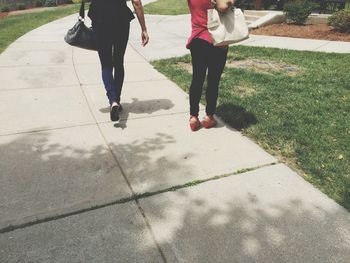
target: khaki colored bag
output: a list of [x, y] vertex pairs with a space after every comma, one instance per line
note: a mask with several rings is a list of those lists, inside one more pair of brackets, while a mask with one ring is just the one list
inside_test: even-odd
[[240, 9], [232, 7], [227, 12], [223, 13], [218, 12], [215, 7], [216, 5], [216, 1], [212, 0], [213, 9], [208, 9], [208, 20], [207, 24], [208, 30], [213, 40], [213, 44], [216, 46], [222, 46], [231, 44], [239, 42], [244, 40], [249, 37], [249, 30], [242, 11]]

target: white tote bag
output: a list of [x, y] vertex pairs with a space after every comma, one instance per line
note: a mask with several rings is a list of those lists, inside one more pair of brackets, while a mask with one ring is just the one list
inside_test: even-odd
[[239, 42], [249, 37], [249, 30], [242, 11], [240, 9], [232, 7], [227, 12], [223, 13], [218, 12], [215, 8], [211, 9], [208, 9], [208, 21], [207, 26], [213, 40], [213, 44], [216, 46], [220, 46], [227, 45]]

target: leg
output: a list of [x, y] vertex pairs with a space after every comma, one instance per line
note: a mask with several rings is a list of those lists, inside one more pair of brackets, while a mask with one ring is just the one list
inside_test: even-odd
[[198, 116], [199, 108], [199, 104], [201, 97], [203, 85], [205, 79], [206, 73], [208, 66], [208, 59], [207, 54], [209, 43], [203, 40], [199, 39], [194, 39], [190, 46], [191, 55], [192, 59], [192, 65], [193, 71], [192, 80], [190, 88], [190, 114], [193, 116]]
[[130, 23], [126, 23], [126, 24], [123, 23], [118, 26], [121, 29], [117, 30], [117, 34], [113, 45], [113, 55], [114, 77], [114, 81], [116, 92], [117, 100], [118, 104], [120, 101], [121, 93], [123, 85], [125, 72], [124, 69], [124, 57], [129, 37], [129, 33]]
[[228, 50], [226, 48], [222, 48], [211, 46], [211, 49], [209, 53], [210, 58], [208, 65], [208, 84], [206, 94], [206, 114], [210, 116], [214, 115], [216, 111], [219, 84], [221, 77], [223, 71], [226, 63], [227, 55]]
[[101, 64], [102, 72], [102, 78], [107, 93], [106, 94], [109, 100], [110, 105], [117, 100], [117, 97], [114, 85], [113, 74], [112, 48], [112, 41], [109, 35], [108, 31], [104, 25], [98, 25], [94, 27], [97, 37], [98, 52]]

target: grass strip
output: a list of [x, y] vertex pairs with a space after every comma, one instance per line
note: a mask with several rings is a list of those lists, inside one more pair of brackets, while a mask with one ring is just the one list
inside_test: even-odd
[[146, 14], [165, 15], [177, 15], [188, 14], [189, 12], [187, 1], [188, 0], [158, 0], [158, 1], [151, 3], [148, 4], [144, 6], [144, 10]]
[[[225, 122], [257, 142], [269, 152], [298, 171], [310, 182], [347, 209], [350, 210], [350, 75], [348, 71], [350, 67], [350, 54], [337, 54], [314, 52], [296, 51], [268, 48], [234, 46], [229, 49], [228, 60], [220, 85], [217, 113]], [[188, 92], [191, 80], [191, 73], [190, 56], [154, 61], [153, 64], [155, 68], [176, 83], [184, 90]], [[205, 103], [204, 97], [201, 102]]]
[[80, 5], [73, 4], [60, 7], [56, 7], [49, 10], [44, 11], [35, 13], [31, 13], [19, 15], [9, 16], [1, 20], [0, 21], [0, 54], [13, 42], [18, 38], [30, 31], [40, 26], [55, 20], [78, 12]]
[[244, 169], [239, 170], [233, 173], [216, 176], [205, 179], [192, 181], [187, 183], [156, 191], [152, 192], [148, 192], [140, 194], [136, 194], [130, 197], [118, 199], [110, 201], [103, 203], [97, 204], [79, 209], [69, 209], [73, 211], [64, 212], [60, 214], [48, 216], [38, 215], [34, 216], [33, 219], [29, 219], [27, 222], [18, 224], [11, 224], [7, 226], [0, 229], [0, 234], [1, 234], [28, 227], [42, 223], [44, 223], [64, 218], [71, 216], [80, 214], [99, 209], [114, 205], [126, 203], [131, 201], [135, 201], [160, 194], [168, 192], [175, 191], [182, 189], [191, 187], [210, 181], [216, 180], [235, 175], [251, 171], [271, 165], [275, 165], [275, 163], [271, 163], [266, 165]]

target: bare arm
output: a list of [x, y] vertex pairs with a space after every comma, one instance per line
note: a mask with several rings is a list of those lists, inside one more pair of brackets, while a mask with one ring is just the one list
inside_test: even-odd
[[235, 1], [236, 0], [216, 0], [216, 9], [220, 12], [226, 12], [230, 7], [234, 5]]
[[141, 0], [132, 0], [132, 3], [137, 17], [141, 27], [142, 33], [141, 32], [142, 44], [143, 46], [147, 45], [148, 41], [149, 41], [149, 37], [148, 35], [145, 21], [143, 8]]

